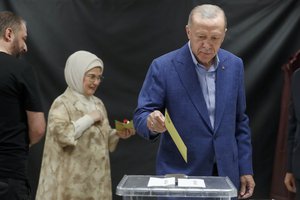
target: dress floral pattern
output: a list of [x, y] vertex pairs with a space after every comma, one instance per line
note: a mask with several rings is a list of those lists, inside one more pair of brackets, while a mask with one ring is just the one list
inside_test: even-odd
[[75, 139], [74, 125], [71, 123], [82, 117], [88, 112], [84, 104], [68, 89], [54, 101], [50, 109], [48, 119], [48, 124], [44, 148], [43, 157], [38, 188], [36, 198], [36, 200], [112, 200], [111, 179], [110, 168], [109, 151], [112, 152], [116, 148], [119, 138], [116, 134], [116, 131], [110, 127], [105, 107], [101, 100], [94, 96], [92, 97], [97, 109], [105, 115], [104, 120], [100, 123], [94, 124], [90, 127], [77, 139]]

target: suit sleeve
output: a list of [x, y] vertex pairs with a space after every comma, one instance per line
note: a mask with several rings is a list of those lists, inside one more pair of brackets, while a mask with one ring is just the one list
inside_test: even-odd
[[251, 137], [251, 133], [249, 125], [249, 119], [247, 115], [246, 114], [246, 98], [245, 94], [244, 77], [244, 67], [242, 62], [240, 66], [239, 82], [238, 97], [237, 106], [236, 127], [236, 138], [238, 146], [238, 157], [239, 161], [240, 175], [253, 175], [252, 160], [252, 150]]
[[138, 105], [135, 111], [133, 120], [135, 128], [138, 134], [147, 139], [151, 140], [155, 140], [159, 134], [155, 135], [148, 129], [147, 124], [147, 118], [149, 114], [155, 110], [160, 110], [163, 114], [164, 110], [164, 87], [163, 74], [159, 71], [160, 69], [158, 62], [154, 60], [150, 67], [148, 71], [142, 87], [138, 99]]

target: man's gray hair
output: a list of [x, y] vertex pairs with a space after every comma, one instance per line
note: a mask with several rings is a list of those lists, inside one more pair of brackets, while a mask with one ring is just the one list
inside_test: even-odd
[[197, 6], [194, 8], [192, 10], [189, 15], [188, 21], [188, 25], [191, 25], [193, 20], [193, 16], [196, 14], [200, 15], [202, 19], [211, 19], [215, 18], [221, 14], [222, 14], [224, 18], [225, 30], [227, 27], [227, 21], [225, 13], [223, 9], [216, 5], [207, 4], [203, 4], [198, 6]]

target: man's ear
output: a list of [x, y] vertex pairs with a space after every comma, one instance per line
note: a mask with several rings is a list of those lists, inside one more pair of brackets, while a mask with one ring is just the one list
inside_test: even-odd
[[186, 25], [185, 30], [186, 28], [186, 33], [189, 40], [190, 38], [190, 32], [189, 25]]
[[222, 40], [223, 43], [224, 40], [226, 35], [227, 29], [226, 27], [224, 31], [224, 36]]
[[4, 35], [4, 40], [7, 41], [12, 41], [14, 36], [13, 30], [10, 28], [6, 28]]

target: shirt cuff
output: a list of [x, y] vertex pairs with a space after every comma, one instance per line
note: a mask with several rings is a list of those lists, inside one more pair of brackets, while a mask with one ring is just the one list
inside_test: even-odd
[[73, 126], [74, 124], [75, 134], [75, 139], [77, 139], [82, 135], [84, 131], [94, 124], [94, 122], [93, 118], [89, 115], [84, 115], [84, 116], [80, 118], [77, 121], [73, 122], [72, 120]]

